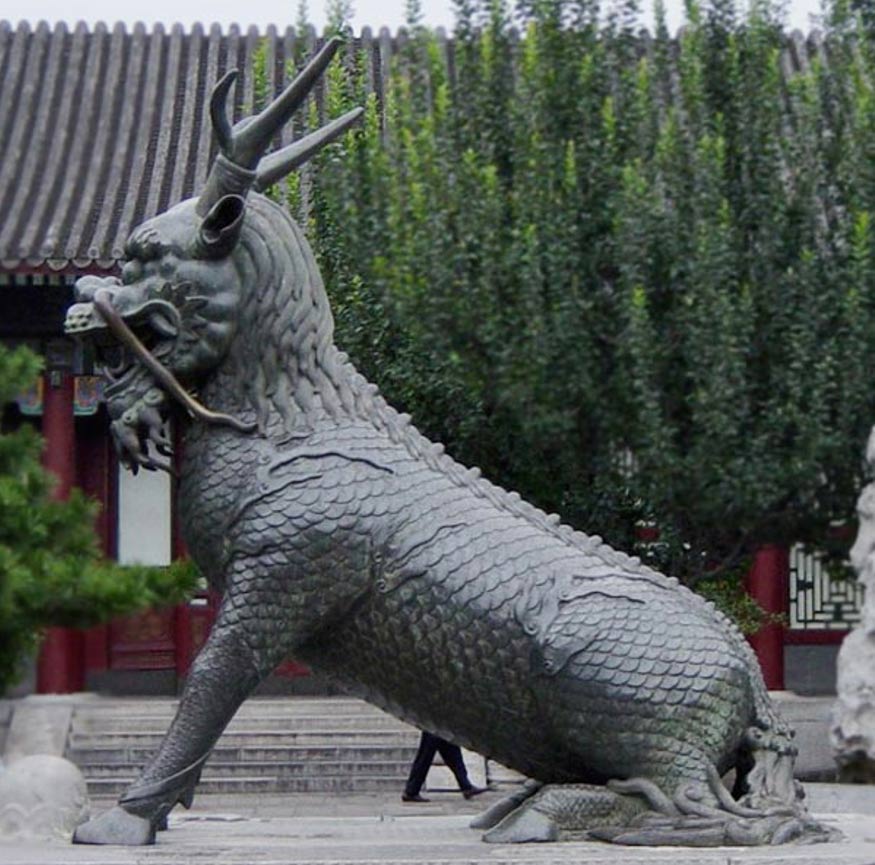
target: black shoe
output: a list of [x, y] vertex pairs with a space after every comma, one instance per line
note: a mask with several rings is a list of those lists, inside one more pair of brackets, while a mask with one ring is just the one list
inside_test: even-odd
[[425, 803], [431, 801], [427, 798], [423, 797], [419, 794], [409, 794], [405, 793], [401, 795], [402, 802], [415, 803]]
[[484, 788], [474, 786], [461, 790], [463, 795], [466, 800], [470, 799], [485, 792], [487, 792], [488, 788]]

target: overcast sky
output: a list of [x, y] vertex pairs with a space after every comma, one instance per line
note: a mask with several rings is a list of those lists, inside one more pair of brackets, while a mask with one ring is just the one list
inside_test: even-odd
[[[52, 23], [62, 20], [72, 24], [81, 19], [91, 26], [98, 21], [110, 23], [120, 20], [130, 24], [140, 20], [149, 25], [159, 22], [166, 24], [178, 22], [188, 26], [197, 21], [207, 24], [217, 22], [225, 26], [235, 22], [243, 26], [254, 24], [262, 28], [272, 23], [281, 26], [294, 23], [297, 16], [298, 0], [0, 0], [0, 18], [15, 23], [23, 19], [35, 23], [42, 19]], [[353, 25], [357, 33], [363, 25], [376, 29], [384, 25], [394, 30], [404, 23], [405, 0], [352, 0], [355, 14]], [[811, 30], [811, 16], [820, 13], [820, 0], [787, 0], [789, 27]], [[453, 19], [451, 0], [421, 0], [426, 26], [452, 28]], [[320, 29], [324, 25], [326, 0], [308, 0], [309, 19]], [[665, 0], [670, 26], [673, 30], [682, 23], [683, 0]], [[646, 11], [643, 23], [650, 25], [653, 14]], [[652, 0], [642, 0], [643, 8], [650, 10]]]

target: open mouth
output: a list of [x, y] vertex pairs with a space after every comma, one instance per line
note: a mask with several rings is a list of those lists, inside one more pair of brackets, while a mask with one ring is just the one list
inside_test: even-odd
[[90, 302], [73, 305], [68, 313], [65, 328], [68, 334], [92, 339], [97, 343], [95, 336], [98, 332], [111, 335], [116, 345], [124, 348], [124, 352], [108, 363], [107, 371], [112, 382], [105, 392], [108, 397], [124, 389], [141, 366], [151, 375], [156, 385], [183, 407], [190, 416], [209, 424], [227, 426], [247, 434], [257, 431], [257, 422], [242, 420], [231, 415], [210, 410], [191, 395], [161, 360], [174, 350], [181, 328], [181, 317], [175, 306], [161, 299], [150, 299], [135, 309], [122, 313], [113, 304], [113, 293], [109, 287], [101, 287], [95, 291]]
[[96, 353], [96, 364], [106, 381], [105, 393], [108, 398], [124, 390], [135, 376], [140, 368], [136, 357], [127, 346], [115, 344], [111, 346], [98, 347]]
[[[111, 300], [105, 296], [101, 303], [77, 303], [69, 310], [65, 323], [65, 330], [69, 335], [90, 341], [95, 349], [99, 366], [110, 383], [106, 393], [111, 394], [129, 380], [137, 365], [138, 358], [130, 346], [119, 341], [118, 337], [108, 325], [107, 317], [111, 306]], [[147, 301], [133, 311], [116, 315], [121, 318], [143, 347], [155, 358], [166, 357], [172, 350], [181, 328], [179, 313], [173, 305], [160, 298]]]

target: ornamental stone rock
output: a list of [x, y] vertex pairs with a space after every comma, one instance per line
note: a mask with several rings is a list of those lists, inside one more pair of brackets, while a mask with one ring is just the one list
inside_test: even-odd
[[66, 759], [52, 755], [39, 754], [22, 757], [6, 767], [0, 766], [0, 838], [26, 838], [47, 840], [70, 837], [75, 829], [87, 819], [90, 807], [85, 779], [78, 767]]
[[[837, 667], [837, 691], [838, 697], [833, 716], [831, 739], [838, 766], [840, 780], [855, 783], [875, 783], [875, 483], [870, 483], [862, 490], [857, 507], [859, 522], [858, 534], [851, 552], [851, 561], [860, 581], [865, 587], [861, 623], [844, 639], [839, 653]], [[866, 457], [870, 470], [875, 470], [875, 427], [867, 445]]]

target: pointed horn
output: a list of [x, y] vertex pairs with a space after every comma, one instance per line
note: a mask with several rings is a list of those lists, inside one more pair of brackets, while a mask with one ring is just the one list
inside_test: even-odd
[[220, 151], [213, 163], [196, 205], [197, 213], [203, 218], [224, 195], [238, 195], [244, 198], [257, 179], [256, 169], [273, 136], [304, 101], [318, 79], [323, 73], [342, 43], [339, 38], [330, 39], [280, 96], [258, 114], [231, 126], [227, 114], [227, 96], [237, 75], [236, 69], [228, 72], [214, 87], [210, 101], [210, 114]]
[[359, 106], [314, 132], [278, 151], [262, 159], [258, 167], [254, 188], [258, 191], [262, 191], [307, 161], [320, 150], [338, 138], [363, 116], [365, 110]]
[[328, 41], [318, 53], [296, 77], [286, 90], [235, 134], [234, 139], [234, 159], [236, 163], [250, 169], [255, 168], [277, 130], [282, 127], [303, 102], [334, 56], [342, 41], [335, 37]]
[[220, 151], [224, 153], [232, 148], [232, 128], [227, 116], [227, 97], [230, 89], [237, 77], [238, 69], [231, 69], [215, 84], [210, 99], [210, 116]]

